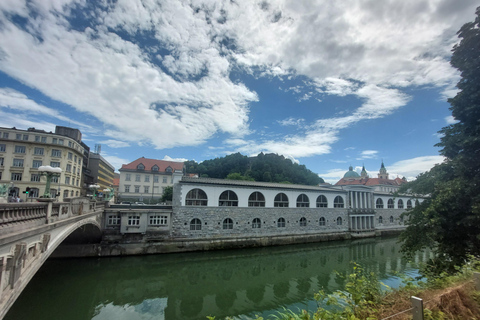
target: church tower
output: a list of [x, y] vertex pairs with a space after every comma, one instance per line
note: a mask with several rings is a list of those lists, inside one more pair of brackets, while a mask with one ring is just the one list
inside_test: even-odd
[[364, 178], [368, 178], [368, 175], [364, 165], [363, 166], [361, 173], [361, 177]]
[[384, 165], [383, 161], [382, 159], [381, 167], [379, 171], [378, 178], [383, 179], [388, 179], [388, 175], [389, 175]]

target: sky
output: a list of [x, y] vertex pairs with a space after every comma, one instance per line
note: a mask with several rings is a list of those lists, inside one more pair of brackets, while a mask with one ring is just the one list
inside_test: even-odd
[[436, 145], [440, 140], [438, 130], [456, 121], [451, 116], [447, 99], [455, 95], [460, 73], [449, 65], [452, 47], [458, 40], [456, 33], [464, 23], [474, 20], [477, 3], [472, 0], [280, 0], [276, 1], [156, 0], [91, 0], [1, 0], [0, 5], [0, 127], [35, 128], [53, 132], [56, 125], [81, 129], [84, 142], [93, 150], [101, 144], [101, 155], [118, 170], [123, 165], [141, 157], [179, 161], [188, 160], [202, 161], [238, 152], [250, 156], [260, 153], [277, 153], [305, 166], [330, 183], [338, 181], [351, 165], [359, 172], [364, 164], [371, 177], [376, 177], [383, 160], [391, 178], [404, 177], [410, 180], [443, 160]]

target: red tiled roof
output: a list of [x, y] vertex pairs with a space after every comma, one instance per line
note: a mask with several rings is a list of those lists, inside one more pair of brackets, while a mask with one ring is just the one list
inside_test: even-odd
[[156, 164], [159, 168], [158, 172], [165, 172], [167, 167], [171, 167], [173, 171], [179, 170], [182, 171], [184, 166], [184, 162], [177, 162], [161, 160], [154, 159], [150, 159], [142, 157], [128, 164], [123, 164], [120, 170], [137, 170], [137, 166], [142, 163], [145, 167], [145, 172], [151, 171], [151, 168]]
[[398, 186], [404, 183], [406, 183], [407, 182], [399, 178], [393, 179], [395, 180], [376, 178], [370, 178], [354, 179], [356, 180], [350, 179], [345, 179], [341, 178], [335, 185], [363, 185], [367, 186], [384, 185], [393, 185]]

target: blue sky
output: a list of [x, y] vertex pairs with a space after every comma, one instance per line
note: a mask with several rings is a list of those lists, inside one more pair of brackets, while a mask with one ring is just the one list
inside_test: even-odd
[[459, 73], [449, 65], [452, 46], [457, 42], [456, 33], [463, 24], [473, 20], [476, 4], [473, 0], [440, 0], [252, 1], [185, 1], [121, 0], [115, 1], [23, 0], [1, 0], [0, 5], [0, 126], [52, 130], [58, 125], [80, 128], [86, 145], [101, 144], [103, 156], [117, 168], [142, 156], [151, 158], [201, 161], [237, 152], [247, 155], [255, 155], [262, 151], [281, 154], [307, 167], [329, 182], [336, 182], [352, 164], [358, 171], [363, 164], [374, 178], [383, 160], [392, 177], [403, 176], [411, 179], [442, 161], [434, 144], [439, 141], [438, 130], [454, 121], [449, 112], [447, 98], [455, 96]]

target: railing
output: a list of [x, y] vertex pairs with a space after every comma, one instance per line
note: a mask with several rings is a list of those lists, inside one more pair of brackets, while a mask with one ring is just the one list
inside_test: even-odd
[[31, 203], [13, 204], [9, 203], [0, 205], [0, 225], [21, 222], [38, 219], [46, 218], [47, 214], [47, 203]]

